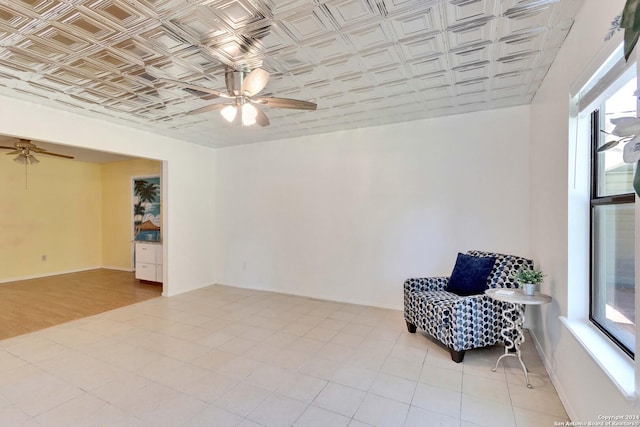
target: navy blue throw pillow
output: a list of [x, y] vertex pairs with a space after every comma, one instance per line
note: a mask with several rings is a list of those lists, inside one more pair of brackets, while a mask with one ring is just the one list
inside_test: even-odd
[[496, 258], [494, 257], [479, 257], [458, 253], [456, 263], [447, 286], [447, 291], [463, 296], [482, 294], [486, 289], [488, 277], [492, 271]]

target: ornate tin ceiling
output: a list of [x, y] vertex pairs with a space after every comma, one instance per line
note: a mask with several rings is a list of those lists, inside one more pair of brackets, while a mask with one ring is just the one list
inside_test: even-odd
[[[370, 126], [530, 103], [568, 33], [583, 0], [211, 0], [0, 0], [0, 94], [24, 98], [208, 146], [223, 146]], [[225, 92], [224, 70], [228, 66], [247, 70], [261, 65], [272, 77], [262, 95], [310, 100], [318, 104], [317, 112], [264, 108], [272, 124], [268, 127], [239, 127], [226, 123], [217, 111], [196, 115], [184, 115], [191, 110], [222, 101], [153, 78], [156, 74]]]

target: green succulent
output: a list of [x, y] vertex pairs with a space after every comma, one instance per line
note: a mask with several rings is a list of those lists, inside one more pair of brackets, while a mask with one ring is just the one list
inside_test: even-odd
[[544, 275], [542, 271], [537, 270], [530, 268], [524, 268], [517, 271], [513, 276], [518, 282], [523, 283], [528, 283], [537, 284], [542, 282]]

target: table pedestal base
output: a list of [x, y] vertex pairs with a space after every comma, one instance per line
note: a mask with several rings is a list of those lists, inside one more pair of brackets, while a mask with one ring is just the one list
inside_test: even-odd
[[[520, 346], [525, 340], [523, 332], [524, 316], [524, 311], [520, 304], [507, 303], [510, 307], [504, 310], [502, 314], [508, 326], [500, 332], [505, 342], [505, 353], [499, 357], [492, 371], [495, 372], [502, 360], [508, 357], [513, 357], [518, 360], [524, 372], [525, 380], [528, 388], [533, 388], [529, 381], [528, 371], [523, 360], [522, 361]], [[514, 317], [516, 320], [512, 320]]]

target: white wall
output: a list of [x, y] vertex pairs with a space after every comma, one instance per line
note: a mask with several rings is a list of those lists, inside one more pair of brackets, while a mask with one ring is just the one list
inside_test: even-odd
[[[605, 42], [604, 37], [613, 18], [622, 11], [624, 0], [606, 1], [591, 0], [585, 2], [569, 35], [536, 96], [531, 106], [531, 240], [533, 255], [547, 275], [541, 290], [552, 295], [554, 302], [542, 308], [541, 315], [534, 317], [532, 328], [540, 344], [547, 367], [554, 380], [568, 412], [574, 421], [598, 421], [598, 415], [637, 414], [638, 408], [625, 398], [560, 321], [558, 317], [567, 315], [570, 301], [567, 294], [569, 229], [578, 218], [574, 215], [569, 218], [568, 197], [573, 173], [569, 173], [569, 162], [573, 161], [573, 155], [569, 155], [569, 89], [602, 53], [603, 48], [612, 51], [617, 43], [613, 41]], [[589, 285], [586, 281], [582, 284], [586, 290]], [[621, 32], [616, 39], [620, 42]]]
[[0, 96], [0, 133], [10, 135], [100, 150], [165, 161], [163, 168], [163, 198], [165, 205], [163, 224], [165, 247], [165, 278], [164, 295], [172, 295], [215, 283], [211, 260], [214, 256], [212, 219], [214, 215], [214, 167], [215, 150], [94, 119], [7, 97]]
[[218, 283], [394, 308], [402, 308], [402, 285], [405, 278], [450, 274], [457, 252], [475, 248], [529, 255], [529, 138], [528, 106], [471, 114], [241, 146], [218, 150], [216, 154], [216, 243]]

